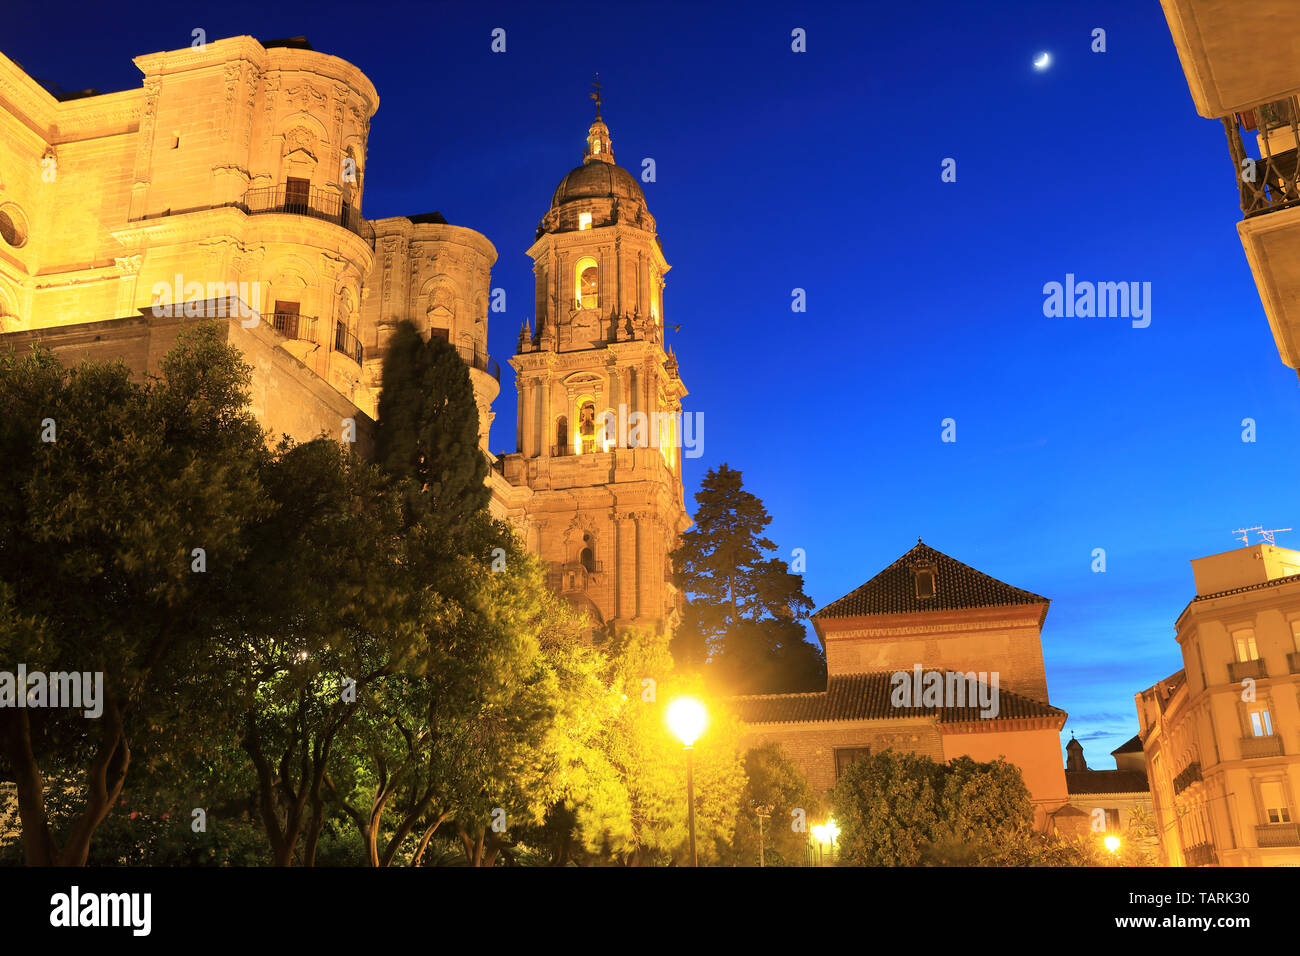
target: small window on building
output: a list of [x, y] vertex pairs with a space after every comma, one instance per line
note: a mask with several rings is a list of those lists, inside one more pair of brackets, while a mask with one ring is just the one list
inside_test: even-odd
[[310, 179], [289, 177], [286, 181], [286, 192], [285, 199], [286, 211], [302, 213], [309, 206], [310, 191]]
[[577, 270], [576, 297], [578, 301], [578, 307], [582, 309], [594, 309], [598, 307], [599, 268], [595, 258], [585, 257], [577, 263]]
[[1233, 638], [1238, 662], [1245, 662], [1257, 660], [1258, 655], [1255, 637], [1253, 629], [1249, 628], [1233, 632]]
[[1283, 788], [1281, 782], [1265, 782], [1260, 784], [1260, 793], [1267, 822], [1271, 824], [1283, 824], [1290, 823], [1292, 818], [1286, 801], [1284, 797]]
[[591, 547], [586, 547], [582, 549], [580, 556], [580, 562], [588, 573], [593, 573], [595, 568], [594, 556]]
[[450, 338], [449, 329], [438, 327], [430, 327], [430, 339], [440, 339], [449, 342]]
[[1117, 834], [1121, 832], [1121, 823], [1120, 810], [1117, 808], [1105, 808], [1106, 830], [1107, 833]]
[[592, 227], [592, 214], [589, 212], [584, 212], [579, 214], [579, 231], [591, 229]]
[[1273, 730], [1270, 712], [1266, 709], [1261, 709], [1250, 712], [1251, 729], [1255, 737], [1264, 737], [1273, 735]]
[[569, 440], [567, 416], [561, 416], [557, 419], [556, 426], [556, 446], [554, 454], [560, 456], [568, 454], [569, 452], [568, 444]]
[[852, 763], [865, 758], [870, 754], [870, 748], [836, 748], [834, 752], [836, 779], [839, 779]]
[[935, 585], [934, 570], [930, 568], [919, 568], [914, 573], [914, 584], [917, 598], [922, 599], [934, 598], [935, 593]]

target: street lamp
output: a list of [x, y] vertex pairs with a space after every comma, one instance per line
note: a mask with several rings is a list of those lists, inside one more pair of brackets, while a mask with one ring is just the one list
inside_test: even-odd
[[755, 805], [755, 812], [759, 822], [760, 850], [760, 867], [765, 867], [765, 853], [764, 822], [772, 813], [774, 809], [772, 805]]
[[1112, 854], [1117, 853], [1121, 845], [1121, 839], [1113, 834], [1105, 836], [1103, 843], [1107, 850]]
[[694, 698], [682, 697], [672, 701], [667, 708], [666, 719], [671, 731], [682, 743], [686, 752], [687, 770], [688, 820], [691, 866], [698, 866], [696, 847], [693, 781], [693, 745], [702, 733], [707, 723], [707, 713], [703, 704]]

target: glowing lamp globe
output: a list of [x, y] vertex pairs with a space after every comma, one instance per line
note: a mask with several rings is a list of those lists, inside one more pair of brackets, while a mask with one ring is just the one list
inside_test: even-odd
[[703, 704], [694, 698], [684, 697], [673, 700], [667, 708], [666, 721], [672, 733], [689, 749], [702, 733], [707, 723], [707, 713]]
[[1119, 837], [1113, 835], [1109, 835], [1104, 838], [1104, 844], [1107, 850], [1112, 853], [1116, 853], [1120, 847], [1121, 841]]

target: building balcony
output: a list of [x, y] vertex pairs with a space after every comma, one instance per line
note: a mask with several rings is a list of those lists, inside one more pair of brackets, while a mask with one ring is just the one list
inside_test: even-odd
[[501, 373], [499, 364], [484, 352], [480, 351], [476, 348], [465, 346], [456, 346], [456, 350], [462, 359], [471, 367], [492, 376], [496, 381], [500, 383]]
[[310, 342], [316, 342], [316, 318], [293, 313], [274, 313], [271, 317], [271, 326], [274, 331], [286, 339]]
[[1217, 863], [1217, 853], [1212, 843], [1203, 843], [1186, 848], [1184, 855], [1188, 867], [1212, 865]]
[[359, 236], [374, 249], [375, 235], [373, 227], [356, 208], [346, 204], [340, 194], [320, 188], [298, 189], [282, 186], [250, 188], [239, 205], [247, 215], [276, 213], [308, 217], [334, 223]]
[[334, 350], [346, 355], [359, 365], [362, 364], [364, 354], [362, 346], [357, 337], [347, 332], [343, 326], [337, 325], [335, 333]]
[[1288, 666], [1291, 674], [1300, 674], [1300, 650], [1287, 655]]
[[1244, 662], [1238, 661], [1232, 661], [1229, 665], [1230, 678], [1234, 682], [1239, 682], [1245, 679], [1262, 679], [1268, 676], [1265, 663], [1261, 658]]
[[1180, 794], [1194, 783], [1203, 779], [1199, 762], [1190, 762], [1173, 780], [1174, 795]]
[[[1300, 185], [1297, 181], [1297, 144], [1300, 140], [1300, 125], [1295, 98], [1286, 98], [1222, 118], [1239, 187], [1241, 209], [1246, 219], [1300, 204]], [[1259, 157], [1252, 156], [1242, 133], [1250, 134], [1257, 141]]]
[[1254, 736], [1241, 738], [1241, 755], [1243, 759], [1252, 759], [1284, 755], [1284, 750], [1281, 735], [1274, 734], [1266, 736]]
[[1257, 846], [1262, 848], [1273, 847], [1293, 847], [1300, 846], [1300, 825], [1293, 823], [1287, 824], [1268, 824], [1255, 826]]
[[1223, 0], [1160, 0], [1197, 111], [1206, 118], [1217, 118], [1251, 105], [1275, 99], [1300, 89], [1300, 68], [1290, 38], [1300, 33], [1300, 6], [1292, 0], [1251, 0], [1247, 2], [1227, 2]]

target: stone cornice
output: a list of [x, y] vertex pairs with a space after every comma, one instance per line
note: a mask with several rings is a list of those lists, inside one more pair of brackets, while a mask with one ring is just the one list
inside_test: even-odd
[[470, 228], [453, 224], [431, 223], [412, 223], [407, 217], [391, 217], [370, 221], [375, 229], [377, 241], [395, 236], [411, 241], [425, 241], [446, 242], [464, 246], [487, 258], [489, 266], [494, 265], [498, 257], [497, 249], [484, 235]]

